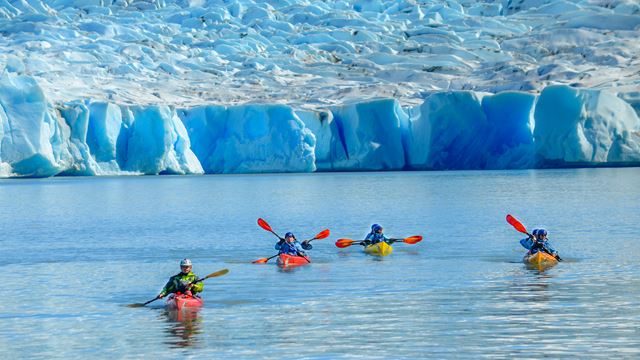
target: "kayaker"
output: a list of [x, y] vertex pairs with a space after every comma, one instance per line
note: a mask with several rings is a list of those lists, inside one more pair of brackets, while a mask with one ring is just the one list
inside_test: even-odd
[[364, 241], [360, 243], [364, 246], [366, 246], [384, 241], [391, 244], [390, 239], [389, 239], [384, 236], [383, 232], [383, 228], [381, 225], [377, 224], [373, 224], [371, 227], [371, 232], [366, 236]]
[[539, 251], [545, 252], [553, 256], [560, 261], [562, 260], [558, 254], [558, 252], [550, 246], [549, 242], [547, 237], [548, 233], [545, 229], [534, 229], [533, 234], [532, 232], [533, 237], [531, 238], [521, 240], [521, 244], [528, 249], [530, 254], [534, 254]]
[[312, 250], [312, 245], [307, 241], [299, 243], [293, 233], [287, 232], [285, 235], [284, 239], [276, 243], [275, 248], [281, 254], [295, 255], [302, 256], [306, 256], [305, 250]]
[[181, 272], [171, 277], [158, 296], [159, 299], [169, 294], [178, 292], [184, 294], [197, 296], [197, 294], [203, 291], [204, 284], [202, 281], [194, 284], [192, 283], [198, 278], [192, 271], [192, 262], [188, 259], [183, 259], [180, 263]]

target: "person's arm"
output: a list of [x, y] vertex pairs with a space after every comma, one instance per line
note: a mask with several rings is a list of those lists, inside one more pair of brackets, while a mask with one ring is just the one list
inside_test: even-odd
[[[204, 286], [204, 282], [202, 281], [201, 281], [191, 285], [190, 291], [193, 293], [198, 293], [203, 291]], [[197, 275], [194, 279], [194, 282], [197, 278]]]
[[527, 238], [520, 240], [520, 244], [526, 249], [530, 251], [533, 244], [533, 242], [531, 238]]
[[160, 298], [162, 298], [168, 294], [174, 292], [173, 285], [173, 276], [165, 285], [158, 296]]
[[365, 238], [365, 240], [360, 243], [364, 246], [369, 245], [373, 242], [371, 241], [374, 235], [374, 233], [369, 233]]
[[299, 256], [306, 256], [306, 254], [302, 246], [298, 242], [294, 242], [294, 247]]
[[281, 248], [284, 243], [285, 242], [281, 240], [279, 241], [275, 244], [275, 250], [281, 250]]
[[557, 255], [557, 251], [551, 247], [549, 243], [547, 241], [544, 245], [546, 251], [551, 254], [555, 256]]

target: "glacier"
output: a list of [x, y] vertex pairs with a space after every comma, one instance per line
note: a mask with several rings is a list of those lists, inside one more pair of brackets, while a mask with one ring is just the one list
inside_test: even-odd
[[394, 170], [516, 169], [576, 166], [640, 166], [640, 118], [628, 103], [606, 90], [577, 89], [564, 85], [547, 86], [539, 95], [523, 92], [508, 91], [495, 94], [470, 91], [433, 92], [420, 106], [402, 107], [397, 99], [374, 99], [316, 110], [298, 109], [283, 104], [251, 104], [231, 106], [201, 106], [190, 108], [177, 108], [164, 105], [127, 106], [99, 101], [77, 101], [55, 105], [48, 101], [35, 80], [28, 76], [5, 72], [0, 79], [0, 177], [42, 177], [58, 175], [130, 175], [277, 172]]
[[519, 169], [588, 166], [640, 166], [640, 39], [640, 6], [636, 1], [548, 0], [495, 1], [451, 0], [362, 0], [333, 2], [230, 0], [8, 0], [0, 2], [0, 177], [22, 177], [230, 173], [399, 170]]

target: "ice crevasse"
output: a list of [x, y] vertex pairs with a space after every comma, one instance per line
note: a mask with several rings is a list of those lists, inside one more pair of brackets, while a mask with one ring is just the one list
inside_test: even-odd
[[564, 85], [547, 86], [538, 94], [508, 91], [495, 94], [466, 91], [436, 92], [427, 96], [418, 107], [402, 107], [396, 99], [375, 99], [319, 109], [298, 109], [282, 104], [208, 105], [189, 108], [176, 108], [166, 105], [126, 106], [102, 101], [80, 100], [64, 103], [51, 103], [34, 78], [5, 71], [0, 78], [0, 177], [43, 177], [59, 175], [122, 175], [393, 170], [512, 169], [584, 166], [640, 166], [640, 121], [632, 106], [608, 91], [574, 88]]

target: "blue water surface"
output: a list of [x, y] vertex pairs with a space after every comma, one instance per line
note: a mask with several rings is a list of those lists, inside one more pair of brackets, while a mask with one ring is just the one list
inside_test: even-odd
[[[362, 358], [366, 359], [599, 357], [632, 358], [640, 357], [640, 225], [640, 168], [506, 171], [344, 173], [36, 179], [0, 180], [0, 270], [4, 276], [0, 292], [0, 358], [231, 358]], [[196, 274], [203, 275], [227, 267], [230, 274], [205, 281], [205, 306], [196, 316], [181, 320], [165, 312], [159, 300], [144, 308], [131, 308], [126, 305], [153, 299], [170, 276], [178, 272], [178, 260], [191, 257]], [[329, 227], [331, 238], [313, 241], [312, 264], [288, 271], [278, 269], [272, 259], [267, 265], [251, 265], [252, 260], [273, 255], [276, 238], [256, 225], [256, 218], [263, 217], [279, 235], [291, 231], [304, 240]], [[511, 213], [529, 228], [546, 227], [553, 245], [567, 261], [544, 271], [527, 268], [521, 261], [524, 251], [517, 241], [523, 236], [506, 223], [505, 214]], [[385, 258], [366, 256], [358, 245], [338, 250], [333, 243], [339, 238], [362, 239], [373, 222], [384, 225], [387, 236], [401, 237], [419, 234], [426, 238], [418, 244], [395, 244], [393, 254]]]

